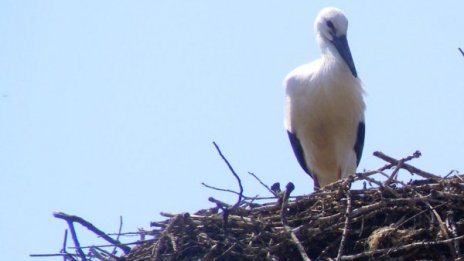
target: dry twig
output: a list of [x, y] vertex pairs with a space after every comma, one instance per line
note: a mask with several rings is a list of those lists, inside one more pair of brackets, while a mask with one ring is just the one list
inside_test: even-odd
[[229, 169], [233, 175], [236, 179], [238, 183], [239, 187], [239, 193], [237, 201], [234, 206], [235, 207], [237, 207], [242, 201], [243, 192], [243, 188], [242, 183], [240, 178], [233, 168], [229, 162], [222, 153], [222, 152], [216, 142], [213, 142], [214, 145], [217, 151], [223, 160], [227, 165]]
[[311, 260], [308, 256], [303, 246], [298, 238], [290, 226], [288, 225], [287, 214], [288, 201], [291, 193], [295, 188], [294, 184], [290, 182], [290, 183], [287, 184], [283, 199], [281, 210], [281, 221], [285, 230], [290, 236], [293, 243], [297, 248], [299, 253], [300, 253], [301, 257], [304, 261], [309, 261]]
[[78, 216], [70, 215], [60, 212], [55, 212], [53, 215], [58, 218], [65, 220], [69, 225], [72, 237], [75, 243], [75, 246], [78, 252], [78, 253], [82, 260], [86, 260], [85, 258], [85, 254], [83, 253], [76, 235], [74, 229], [73, 223], [75, 222], [80, 224], [102, 238], [116, 247], [120, 248], [123, 252], [127, 254], [131, 249], [117, 240], [115, 240], [89, 222]]
[[348, 181], [348, 185], [346, 187], [346, 191], [345, 193], [346, 197], [346, 201], [345, 222], [341, 240], [336, 260], [340, 261], [343, 254], [350, 227], [351, 216], [352, 208], [352, 202], [350, 189], [351, 185], [352, 178], [351, 176], [346, 180]]

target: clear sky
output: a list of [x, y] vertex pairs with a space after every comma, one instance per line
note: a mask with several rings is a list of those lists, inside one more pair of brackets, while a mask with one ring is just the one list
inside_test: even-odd
[[[158, 212], [189, 212], [213, 206], [206, 200], [210, 195], [233, 204], [235, 196], [208, 190], [199, 183], [237, 190], [234, 178], [216, 152], [211, 141], [216, 141], [242, 178], [246, 195], [267, 195], [265, 190], [246, 173], [252, 171], [268, 183], [293, 181], [297, 187], [296, 194], [312, 193], [313, 182], [300, 168], [291, 150], [283, 124], [283, 78], [292, 68], [317, 58], [320, 54], [314, 39], [313, 22], [319, 10], [326, 6], [336, 6], [344, 11], [350, 22], [348, 37], [354, 60], [365, 89], [367, 134], [363, 157], [359, 169], [375, 169], [384, 163], [371, 155], [376, 149], [400, 159], [419, 149], [424, 156], [413, 164], [441, 176], [453, 169], [463, 170], [464, 140], [462, 133], [464, 126], [464, 58], [456, 48], [464, 46], [464, 1], [290, 1], [67, 1], [57, 0], [25, 1], [1, 0], [0, 5], [0, 228], [2, 236], [0, 251], [3, 260], [29, 260], [30, 253], [51, 253], [60, 251], [65, 222], [52, 218], [53, 210], [82, 216], [106, 232], [117, 232], [120, 214], [124, 219], [124, 231], [134, 231], [139, 227], [149, 228], [149, 222], [162, 219]], [[92, 243], [92, 235], [81, 229], [79, 235], [83, 244]]]

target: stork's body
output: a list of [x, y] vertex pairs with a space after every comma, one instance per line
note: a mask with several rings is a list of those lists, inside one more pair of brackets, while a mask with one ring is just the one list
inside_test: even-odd
[[316, 35], [322, 52], [322, 57], [314, 62], [300, 66], [289, 73], [285, 80], [286, 92], [286, 108], [285, 123], [294, 152], [302, 168], [314, 179], [315, 187], [324, 186], [339, 179], [355, 172], [360, 160], [363, 148], [365, 127], [364, 122], [364, 111], [363, 92], [351, 55], [346, 38], [346, 33], [348, 22], [340, 10], [333, 8], [326, 8], [321, 11], [315, 22]]

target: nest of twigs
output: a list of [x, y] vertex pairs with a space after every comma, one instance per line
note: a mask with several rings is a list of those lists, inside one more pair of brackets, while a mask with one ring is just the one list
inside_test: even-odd
[[[292, 197], [293, 184], [289, 183], [283, 191], [275, 183], [270, 189], [255, 176], [275, 197], [262, 204], [258, 199], [244, 196], [240, 179], [218, 148], [219, 153], [237, 179], [240, 189], [237, 202], [232, 206], [210, 197], [215, 206], [192, 214], [185, 213], [177, 214], [161, 213], [169, 219], [151, 223], [152, 230], [137, 231], [141, 237], [139, 241], [126, 245], [108, 236], [83, 219], [56, 212], [55, 217], [64, 219], [68, 222], [75, 245], [75, 253], [67, 253], [66, 240], [60, 253], [66, 260], [122, 260], [126, 261], [171, 260], [353, 260], [464, 260], [464, 176], [453, 172], [444, 177], [437, 176], [405, 163], [420, 156], [419, 152], [398, 161], [377, 151], [374, 155], [386, 161], [386, 165], [376, 170], [357, 174], [332, 184], [310, 195]], [[91, 247], [88, 253], [79, 245], [72, 222], [80, 223], [106, 240], [114, 249], [112, 253], [100, 247]], [[405, 182], [398, 178], [398, 173], [414, 175], [414, 180]], [[364, 189], [352, 189], [351, 184], [357, 181], [364, 184]], [[117, 247], [124, 252], [118, 254]]]
[[[310, 195], [288, 199], [293, 188], [291, 183], [282, 193], [274, 186], [273, 191], [279, 198], [274, 202], [258, 204], [242, 199], [233, 207], [215, 200], [216, 207], [193, 214], [163, 214], [170, 219], [160, 222], [153, 222], [152, 226], [157, 227], [151, 232], [155, 239], [135, 247], [123, 260], [129, 261], [142, 260], [459, 260], [463, 258], [464, 204], [464, 176], [439, 177], [416, 168], [404, 162], [421, 155], [417, 153], [405, 159], [396, 160], [380, 153], [375, 154], [390, 163], [378, 170], [356, 175], [332, 184]], [[399, 169], [405, 169], [426, 179], [411, 181], [406, 184], [396, 179]], [[351, 183], [357, 180], [363, 180], [375, 186], [368, 189], [350, 189]], [[370, 176], [381, 173], [385, 176], [384, 181], [375, 180]]]

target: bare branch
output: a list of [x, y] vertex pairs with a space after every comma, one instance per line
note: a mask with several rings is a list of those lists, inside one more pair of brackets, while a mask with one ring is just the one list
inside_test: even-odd
[[[240, 193], [229, 189], [220, 188], [206, 184], [206, 183], [203, 182], [200, 184], [210, 189], [216, 190], [218, 191], [231, 193], [236, 195], [240, 195]], [[260, 199], [258, 200], [269, 199], [275, 199], [275, 197], [261, 197], [257, 196], [253, 197], [244, 195], [242, 193], [242, 198], [245, 200], [255, 200]]]
[[253, 173], [252, 172], [248, 172], [248, 174], [250, 174], [252, 176], [264, 187], [272, 194], [276, 197], [278, 197], [278, 195], [268, 186], [259, 178]]
[[301, 258], [305, 261], [311, 261], [311, 260], [308, 256], [304, 248], [304, 247], [290, 226], [288, 225], [287, 214], [288, 201], [291, 193], [295, 188], [294, 184], [291, 182], [287, 184], [285, 193], [282, 201], [281, 214], [281, 221], [285, 230], [290, 236], [292, 240], [292, 241], [297, 248], [300, 254]]
[[[425, 171], [419, 169], [415, 167], [405, 163], [402, 163], [400, 167], [425, 178], [431, 179], [435, 181], [439, 181], [442, 179], [441, 177]], [[392, 164], [396, 165], [400, 165], [400, 161], [386, 155], [379, 151], [375, 151], [377, 152], [374, 152], [374, 156], [376, 156]], [[418, 157], [420, 156], [420, 152], [415, 152], [418, 153]]]
[[66, 220], [67, 223], [70, 230], [71, 236], [74, 242], [75, 247], [79, 257], [80, 257], [82, 261], [86, 261], [86, 256], [82, 250], [82, 249], [80, 246], [79, 239], [78, 241], [77, 235], [74, 228], [73, 222], [70, 220]]
[[78, 241], [74, 231], [73, 222], [77, 222], [105, 240], [110, 243], [119, 248], [125, 253], [128, 253], [130, 250], [130, 248], [122, 244], [117, 240], [115, 240], [106, 234], [89, 222], [77, 216], [70, 215], [60, 212], [55, 212], [53, 215], [57, 218], [64, 219], [68, 224], [70, 226], [71, 234], [75, 243], [78, 252], [82, 259], [82, 254], [80, 248], [78, 246]]
[[346, 180], [348, 181], [345, 194], [346, 196], [346, 200], [347, 204], [346, 205], [345, 218], [345, 222], [343, 231], [336, 260], [340, 261], [344, 250], [350, 227], [351, 218], [352, 206], [352, 202], [350, 189], [351, 185], [352, 178], [351, 177]]
[[239, 196], [237, 201], [234, 206], [235, 207], [236, 207], [241, 203], [242, 199], [243, 192], [243, 188], [240, 177], [237, 174], [229, 162], [222, 153], [222, 152], [216, 142], [213, 142], [214, 145], [219, 154], [223, 160], [227, 165], [229, 169], [232, 173], [236, 179], [238, 183], [240, 191], [239, 192]]
[[[120, 222], [118, 232], [116, 239], [116, 240], [118, 243], [121, 235], [123, 224], [123, 218], [124, 217], [120, 216]], [[115, 255], [117, 251], [117, 248], [116, 245], [111, 253], [112, 257], [113, 256]]]

